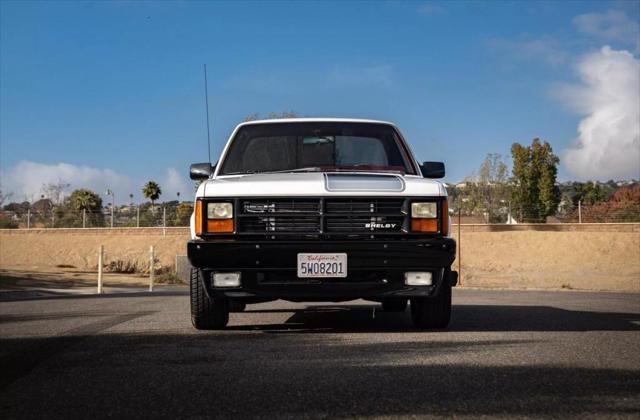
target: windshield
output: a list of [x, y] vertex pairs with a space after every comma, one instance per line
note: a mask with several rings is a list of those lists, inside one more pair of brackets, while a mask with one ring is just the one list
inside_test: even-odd
[[219, 175], [274, 172], [357, 171], [394, 172], [410, 174], [416, 173], [400, 136], [392, 126], [384, 124], [331, 122], [296, 122], [292, 123], [268, 123], [243, 126], [237, 133], [230, 146], [221, 168]]

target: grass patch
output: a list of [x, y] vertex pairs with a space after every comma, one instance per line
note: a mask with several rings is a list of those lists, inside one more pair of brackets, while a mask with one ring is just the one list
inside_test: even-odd
[[116, 260], [108, 263], [105, 267], [105, 272], [118, 273], [136, 273], [141, 271], [137, 261], [126, 260]]
[[177, 277], [175, 273], [171, 272], [165, 272], [165, 273], [157, 275], [154, 280], [155, 283], [160, 284], [185, 284], [181, 279]]

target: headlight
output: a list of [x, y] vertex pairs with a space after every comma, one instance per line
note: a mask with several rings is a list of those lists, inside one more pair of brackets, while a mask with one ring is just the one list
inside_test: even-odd
[[207, 203], [207, 219], [229, 219], [233, 218], [233, 206], [231, 203], [221, 202], [216, 203]]
[[411, 218], [426, 218], [433, 219], [437, 218], [437, 203], [433, 202], [426, 203], [412, 203], [411, 208]]

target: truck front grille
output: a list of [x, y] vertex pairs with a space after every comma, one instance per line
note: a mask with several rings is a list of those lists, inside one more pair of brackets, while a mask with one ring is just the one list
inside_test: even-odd
[[262, 216], [250, 216], [244, 217], [238, 219], [238, 232], [247, 233], [319, 233], [320, 229], [320, 217], [310, 217]]
[[364, 213], [369, 214], [378, 214], [401, 215], [407, 212], [403, 209], [405, 199], [327, 199], [325, 206], [327, 214], [337, 213], [348, 214], [360, 214]]
[[409, 222], [407, 215], [408, 201], [404, 199], [366, 198], [325, 198], [321, 199], [299, 198], [294, 199], [242, 199], [237, 201], [237, 233], [246, 234], [283, 234], [316, 235], [325, 234], [333, 236], [348, 236], [368, 234], [399, 234], [407, 231]]
[[400, 216], [393, 217], [385, 216], [332, 216], [325, 219], [326, 232], [351, 234], [352, 233], [384, 232], [385, 233], [401, 233], [403, 230], [404, 217]]
[[242, 206], [241, 208], [242, 214], [293, 214], [307, 213], [314, 214], [320, 214], [321, 210], [320, 200], [316, 199], [265, 199], [263, 200], [254, 199], [250, 200], [242, 200]]

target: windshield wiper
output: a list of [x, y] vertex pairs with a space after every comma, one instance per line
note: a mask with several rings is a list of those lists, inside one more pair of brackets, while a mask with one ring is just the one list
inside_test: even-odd
[[263, 173], [267, 174], [272, 173], [284, 173], [305, 172], [316, 172], [321, 171], [324, 169], [320, 167], [302, 167], [304, 168], [300, 168], [281, 170], [274, 171], [254, 172], [255, 173]]
[[223, 175], [238, 175], [251, 174], [255, 174], [259, 172], [255, 171], [251, 170], [252, 171], [243, 171], [231, 172], [220, 174]]
[[324, 170], [320, 167], [304, 167], [302, 168], [288, 169], [284, 170], [270, 171], [259, 171], [253, 170], [224, 173], [221, 175], [234, 175], [255, 174], [261, 174], [282, 173], [305, 172], [316, 172]]

